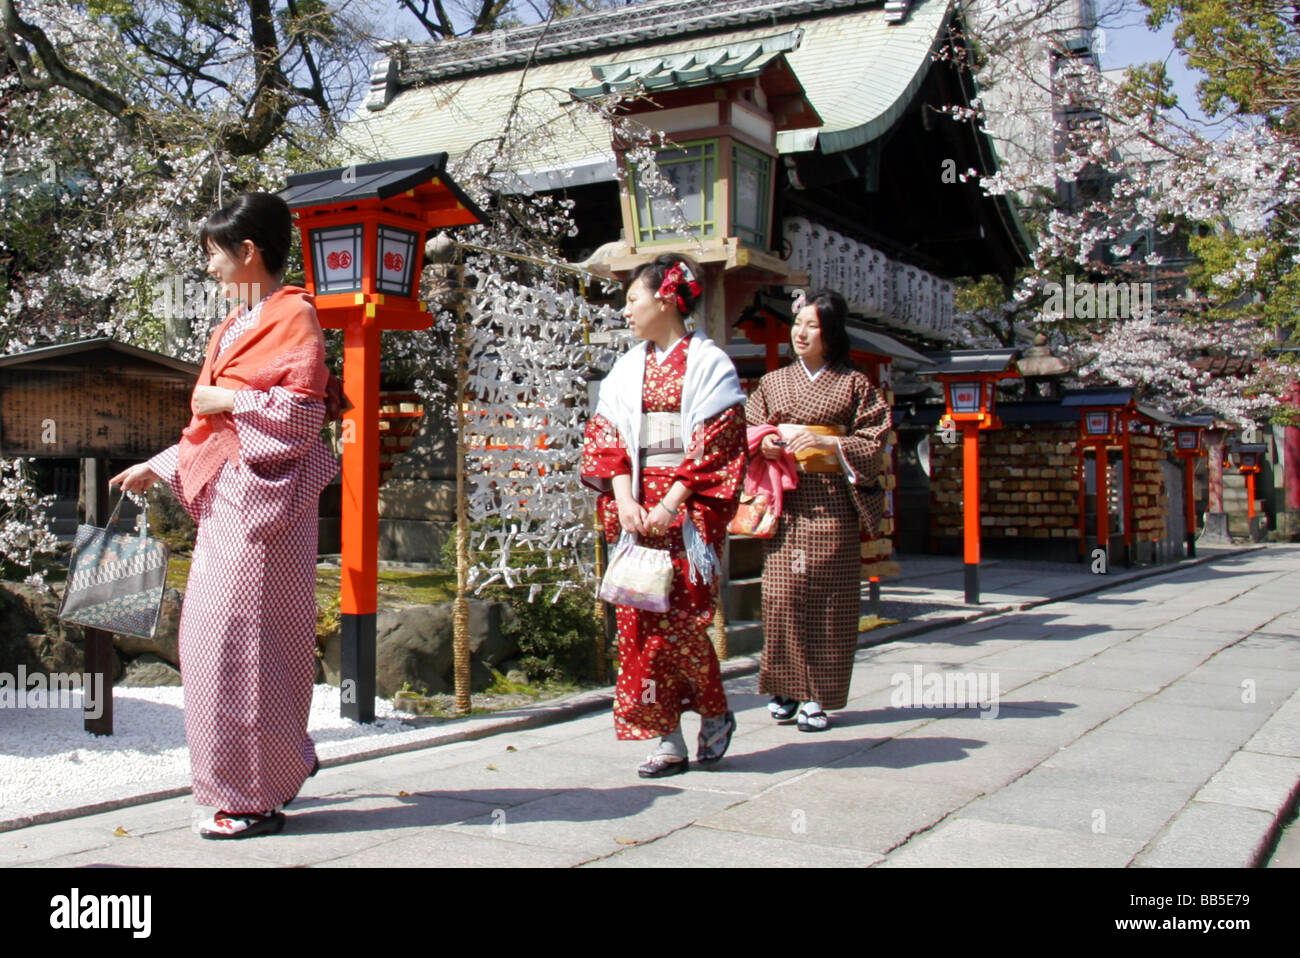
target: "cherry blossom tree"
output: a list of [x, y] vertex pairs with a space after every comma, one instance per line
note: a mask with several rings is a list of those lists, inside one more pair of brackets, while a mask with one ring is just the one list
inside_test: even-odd
[[[1130, 68], [1119, 83], [1102, 73], [1088, 53], [1091, 24], [1063, 16], [1078, 5], [1049, 0], [984, 0], [968, 10], [969, 34], [941, 54], [962, 59], [980, 81], [984, 99], [952, 112], [957, 120], [978, 122], [1004, 140], [1001, 170], [981, 182], [988, 194], [1014, 194], [1037, 241], [1031, 266], [1010, 291], [985, 285], [964, 292], [969, 342], [1011, 343], [1045, 327], [1054, 333], [1058, 349], [1077, 362], [1083, 379], [1136, 386], [1145, 400], [1179, 413], [1207, 405], [1236, 423], [1265, 418], [1279, 409], [1282, 374], [1265, 349], [1276, 338], [1294, 337], [1300, 241], [1295, 214], [1300, 196], [1300, 158], [1290, 102], [1275, 89], [1252, 101], [1240, 72], [1260, 59], [1258, 44], [1242, 55], [1231, 39], [1217, 41], [1214, 23], [1239, 15], [1216, 2], [1145, 0], [1153, 23], [1175, 20], [1181, 49], [1217, 49], [1220, 59], [1204, 53], [1193, 65], [1215, 70], [1202, 85], [1202, 106], [1221, 121], [1214, 135], [1192, 123], [1179, 110], [1162, 63]], [[1154, 301], [1142, 315], [1100, 315], [1047, 308], [1070, 275], [1088, 283], [1150, 283]], [[1213, 380], [1192, 364], [1205, 353], [1259, 356], [1254, 374]], [[1294, 40], [1295, 20], [1284, 26], [1279, 3], [1232, 5]], [[1014, 120], [1028, 118], [1037, 135], [1025, 136]], [[1295, 56], [1293, 43], [1277, 45], [1275, 56]], [[1115, 4], [1098, 19], [1134, 9]]]

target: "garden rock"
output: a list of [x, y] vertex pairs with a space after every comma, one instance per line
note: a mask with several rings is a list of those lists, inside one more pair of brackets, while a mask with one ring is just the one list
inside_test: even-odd
[[520, 650], [515, 640], [503, 634], [517, 622], [517, 616], [513, 609], [505, 603], [469, 600], [469, 637], [471, 657], [495, 668], [518, 655]]
[[124, 687], [182, 686], [181, 674], [172, 664], [153, 654], [144, 654], [131, 661], [127, 666], [123, 677], [117, 684]]
[[[377, 671], [377, 694], [387, 699], [405, 686], [416, 691], [423, 689], [429, 694], [446, 693], [454, 688], [452, 603], [381, 610], [376, 619]], [[499, 661], [513, 654], [500, 638], [500, 630], [507, 617], [500, 603], [470, 599], [468, 628], [471, 648], [471, 689], [478, 692], [490, 686], [494, 678], [487, 662], [481, 662], [474, 652], [475, 645]]]

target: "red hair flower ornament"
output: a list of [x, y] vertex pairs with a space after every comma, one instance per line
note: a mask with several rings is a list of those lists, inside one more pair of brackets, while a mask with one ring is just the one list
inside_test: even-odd
[[683, 316], [689, 315], [688, 300], [683, 294], [683, 287], [688, 291], [692, 300], [698, 298], [702, 292], [702, 287], [686, 264], [678, 261], [667, 270], [664, 279], [655, 295], [658, 300], [668, 300], [674, 303]]

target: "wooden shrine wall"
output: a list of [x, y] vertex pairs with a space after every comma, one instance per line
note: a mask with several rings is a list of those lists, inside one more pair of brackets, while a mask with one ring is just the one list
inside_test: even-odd
[[160, 376], [135, 369], [106, 367], [49, 369], [23, 368], [0, 370], [0, 454], [7, 456], [78, 458], [146, 459], [176, 442], [190, 418], [189, 401], [193, 383], [184, 379]]

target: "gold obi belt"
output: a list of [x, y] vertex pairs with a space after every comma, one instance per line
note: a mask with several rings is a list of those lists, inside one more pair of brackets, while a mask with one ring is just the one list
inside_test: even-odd
[[[808, 449], [793, 454], [800, 472], [843, 472], [842, 465], [836, 452], [824, 452], [813, 449]], [[846, 436], [846, 429], [839, 425], [819, 425], [777, 424], [783, 438], [788, 439], [801, 428], [818, 435]]]

